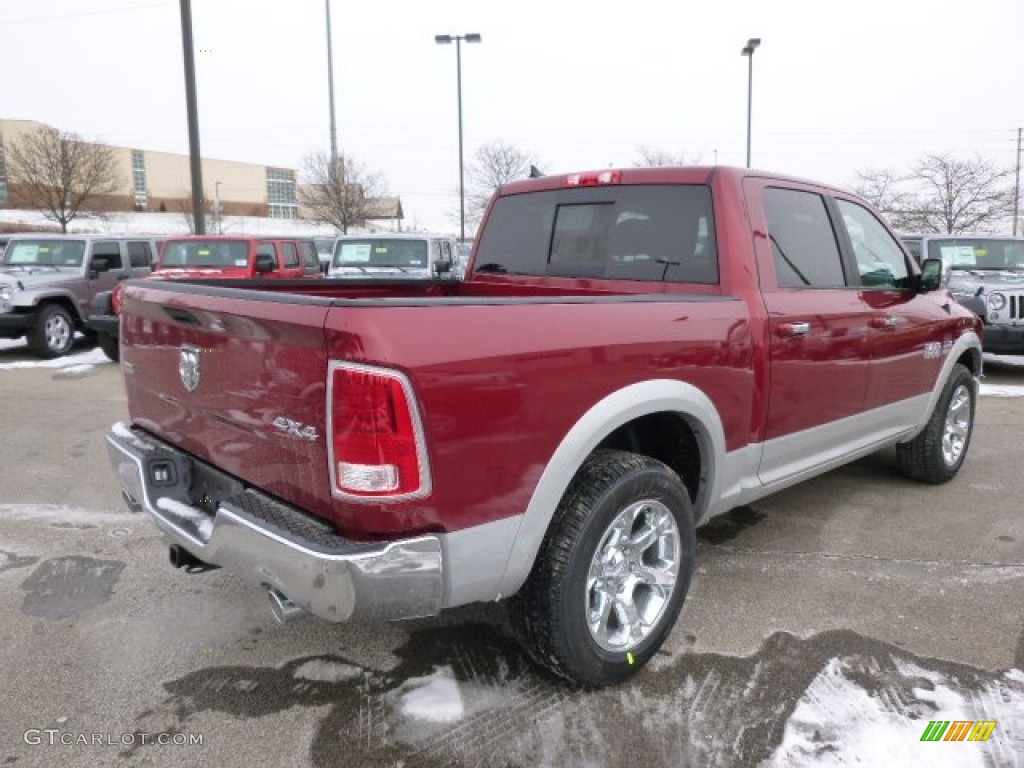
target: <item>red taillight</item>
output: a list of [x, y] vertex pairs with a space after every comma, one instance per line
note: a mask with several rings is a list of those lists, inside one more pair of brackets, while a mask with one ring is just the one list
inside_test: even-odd
[[621, 181], [621, 171], [616, 170], [614, 171], [606, 171], [572, 174], [566, 177], [566, 182], [567, 186], [595, 186], [609, 184], [619, 184]]
[[333, 363], [329, 371], [330, 446], [331, 476], [334, 492], [339, 495], [392, 500], [424, 496], [431, 490], [421, 424], [409, 380], [397, 371], [345, 363]]
[[122, 307], [123, 299], [124, 283], [117, 283], [111, 293], [111, 304], [113, 315], [120, 315]]

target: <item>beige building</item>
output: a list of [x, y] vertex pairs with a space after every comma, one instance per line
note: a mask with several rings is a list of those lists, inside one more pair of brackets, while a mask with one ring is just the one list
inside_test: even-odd
[[[205, 197], [212, 212], [219, 208], [223, 215], [252, 216], [291, 219], [304, 217], [297, 192], [298, 170], [210, 158], [202, 158], [202, 169]], [[152, 211], [180, 212], [191, 210], [190, 156], [156, 151], [112, 146], [116, 155], [124, 192], [101, 201], [102, 209], [116, 211]], [[0, 119], [0, 208], [18, 207], [17, 180], [8, 178], [4, 148], [18, 142], [21, 137], [47, 126], [36, 121]], [[373, 228], [400, 229], [403, 215], [399, 197], [379, 198], [379, 219], [373, 222]]]

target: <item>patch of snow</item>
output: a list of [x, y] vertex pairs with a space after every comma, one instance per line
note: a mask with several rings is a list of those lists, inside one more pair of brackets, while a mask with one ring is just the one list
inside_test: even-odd
[[1024, 670], [1016, 668], [1007, 671], [1004, 676], [1009, 680], [1017, 682], [1024, 683]]
[[990, 353], [984, 353], [983, 358], [984, 364], [989, 364], [1002, 365], [1016, 367], [1024, 367], [1024, 356], [1016, 355], [998, 355]]
[[981, 383], [979, 390], [980, 397], [1000, 397], [1009, 398], [1024, 397], [1024, 385], [992, 385]]
[[409, 679], [402, 684], [397, 708], [402, 715], [413, 719], [439, 723], [455, 722], [463, 717], [465, 709], [462, 697], [451, 666], [436, 667], [433, 674], [423, 677]]
[[102, 523], [137, 519], [136, 515], [126, 510], [111, 511], [89, 510], [59, 505], [33, 504], [0, 504], [0, 518], [7, 520], [12, 519], [29, 520], [33, 519], [69, 523], [80, 523], [87, 522]]
[[77, 368], [81, 366], [92, 366], [104, 364], [113, 364], [100, 349], [94, 348], [83, 352], [49, 360], [39, 360], [19, 361], [8, 363], [0, 363], [0, 370], [16, 370], [34, 368], [43, 368], [56, 369]]
[[[930, 768], [967, 768], [992, 764], [989, 759], [1006, 748], [1000, 733], [989, 742], [966, 745], [956, 744], [938, 745], [920, 740], [930, 720], [995, 720], [985, 708], [986, 697], [958, 688], [958, 681], [941, 673], [896, 660], [899, 675], [922, 682], [904, 700], [873, 693], [854, 680], [862, 677], [854, 659], [833, 658], [809, 686], [787, 722], [781, 744], [763, 765], [767, 768], [801, 768], [805, 766], [896, 765], [926, 765]], [[1000, 721], [1005, 730], [1012, 730], [1014, 724]], [[1000, 700], [1001, 694], [995, 691], [994, 700]]]
[[292, 673], [295, 678], [313, 681], [334, 683], [359, 679], [363, 673], [360, 668], [350, 664], [320, 659], [313, 659], [302, 664]]
[[65, 374], [73, 374], [84, 373], [93, 370], [95, 366], [90, 364], [78, 364], [76, 365], [64, 366], [59, 369], [59, 372]]

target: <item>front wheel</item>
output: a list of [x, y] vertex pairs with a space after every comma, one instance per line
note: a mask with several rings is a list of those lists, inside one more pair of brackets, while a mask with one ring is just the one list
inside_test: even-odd
[[72, 318], [68, 310], [59, 304], [47, 304], [41, 308], [34, 324], [27, 334], [27, 339], [30, 350], [39, 357], [46, 359], [61, 357], [67, 354], [72, 348], [75, 330]]
[[907, 478], [934, 484], [947, 482], [957, 474], [965, 459], [973, 431], [977, 390], [973, 376], [963, 364], [955, 364], [925, 429], [909, 442], [897, 446], [900, 469]]
[[684, 484], [668, 466], [647, 457], [618, 451], [600, 451], [591, 456], [576, 475], [558, 507], [527, 583], [508, 603], [513, 626], [533, 659], [558, 675], [583, 686], [600, 686], [618, 683], [632, 675], [654, 655], [672, 629], [687, 594], [695, 555], [695, 536], [692, 506]]

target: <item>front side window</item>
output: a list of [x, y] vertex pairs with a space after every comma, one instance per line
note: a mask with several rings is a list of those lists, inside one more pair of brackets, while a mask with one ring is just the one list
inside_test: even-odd
[[768, 188], [764, 190], [764, 206], [768, 220], [769, 238], [771, 242], [777, 282], [780, 287], [797, 288], [827, 288], [844, 287], [846, 283], [839, 247], [824, 198], [819, 194], [792, 189]]
[[483, 233], [477, 256], [477, 270], [484, 273], [597, 278], [659, 282], [718, 283], [718, 260], [710, 191], [703, 185], [618, 185], [558, 190], [503, 197], [497, 201]]
[[892, 288], [908, 287], [910, 273], [903, 249], [869, 210], [858, 204], [837, 198], [836, 203], [852, 247], [857, 266], [860, 283], [863, 287]]

